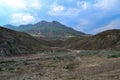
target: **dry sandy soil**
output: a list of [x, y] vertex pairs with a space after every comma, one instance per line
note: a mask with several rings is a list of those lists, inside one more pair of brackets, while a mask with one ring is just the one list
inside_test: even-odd
[[73, 55], [57, 56], [40, 54], [36, 54], [34, 55], [30, 55], [18, 57], [10, 57], [0, 58], [0, 80], [120, 80], [120, 58], [110, 58], [94, 56], [83, 56]]

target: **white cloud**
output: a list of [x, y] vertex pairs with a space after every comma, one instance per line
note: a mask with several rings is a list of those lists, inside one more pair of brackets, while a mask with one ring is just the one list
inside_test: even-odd
[[109, 9], [113, 9], [117, 8], [118, 10], [118, 7], [120, 4], [119, 0], [97, 0], [95, 4], [93, 5], [96, 7], [104, 10]]
[[86, 19], [80, 19], [80, 21], [78, 25], [78, 26], [75, 27], [75, 29], [80, 31], [85, 32], [85, 31], [92, 23], [90, 20]]
[[80, 12], [81, 11], [77, 8], [68, 8], [63, 14], [64, 16], [75, 17], [73, 16], [78, 16]]
[[27, 24], [33, 22], [34, 22], [35, 18], [30, 14], [28, 13], [25, 14], [21, 13], [17, 13], [12, 15], [12, 19], [11, 22], [15, 24]]
[[80, 12], [80, 9], [78, 8], [71, 7], [67, 7], [60, 5], [59, 5], [55, 3], [56, 4], [53, 4], [50, 8], [49, 13], [48, 11], [49, 15], [54, 16], [66, 16], [67, 17], [78, 16]]
[[5, 6], [11, 9], [12, 8], [15, 10], [19, 10], [20, 9], [28, 11], [28, 10], [35, 9], [41, 9], [42, 4], [41, 4], [40, 0], [28, 0], [30, 1], [24, 0], [0, 0], [0, 5]]
[[88, 7], [87, 3], [83, 3], [82, 7], [85, 11]]
[[36, 9], [41, 9], [42, 5], [40, 1], [41, 0], [29, 0], [29, 4], [28, 2], [27, 7], [30, 7]]
[[36, 8], [34, 9], [39, 9], [41, 6], [40, 7], [39, 3], [35, 3], [35, 1], [32, 5], [32, 7]]
[[77, 1], [77, 6], [83, 9], [84, 10], [88, 9], [89, 5], [89, 3], [85, 1]]
[[107, 30], [120, 28], [120, 19], [116, 19], [118, 20], [115, 20], [111, 22], [105, 26], [98, 28], [97, 28], [92, 31], [96, 33], [101, 32]]
[[64, 10], [64, 6], [59, 5], [55, 4], [53, 5], [52, 5], [50, 9], [49, 14], [54, 16], [59, 15], [61, 15]]
[[11, 0], [13, 1], [9, 0], [2, 0], [3, 2], [4, 3], [8, 6], [13, 8], [16, 9], [26, 9], [26, 4], [24, 0]]

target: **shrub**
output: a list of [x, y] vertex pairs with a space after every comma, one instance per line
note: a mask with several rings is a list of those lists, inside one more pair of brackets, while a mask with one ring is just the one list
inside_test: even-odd
[[72, 69], [77, 65], [73, 62], [67, 64], [62, 68], [67, 69]]
[[7, 63], [1, 63], [3, 64], [0, 66], [5, 68], [9, 66], [9, 64]]
[[10, 71], [13, 71], [15, 69], [11, 67], [7, 69]]
[[53, 57], [53, 60], [56, 62], [60, 62], [58, 61], [64, 60], [62, 57]]
[[107, 56], [109, 57], [107, 58], [115, 58], [120, 57], [120, 54], [112, 54]]
[[0, 68], [0, 73], [2, 70], [2, 68]]

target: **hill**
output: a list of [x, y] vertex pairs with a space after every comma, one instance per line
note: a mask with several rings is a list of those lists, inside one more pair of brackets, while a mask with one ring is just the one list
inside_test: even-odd
[[26, 33], [22, 32], [19, 32], [11, 30], [6, 28], [0, 27], [0, 56], [7, 56], [16, 55], [20, 55], [29, 53], [29, 54], [34, 52], [35, 51], [40, 51], [45, 49], [45, 46], [43, 42], [40, 42], [40, 39], [39, 41]]
[[66, 43], [65, 47], [66, 46], [67, 48], [76, 49], [83, 49], [88, 50], [95, 49], [93, 50], [98, 49], [119, 49], [120, 47], [120, 30], [118, 29], [114, 29], [112, 30], [108, 30], [92, 36], [88, 36], [80, 38], [73, 38], [66, 40], [65, 44]]

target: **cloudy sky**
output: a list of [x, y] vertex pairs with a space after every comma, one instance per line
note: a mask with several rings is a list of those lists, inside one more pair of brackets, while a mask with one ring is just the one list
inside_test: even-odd
[[10, 24], [15, 25], [25, 24], [34, 23], [38, 22], [43, 20], [50, 21], [56, 20], [62, 23], [79, 31], [86, 32], [84, 33], [94, 34], [105, 30], [112, 29], [119, 29], [120, 27], [120, 0], [0, 0], [0, 25]]

